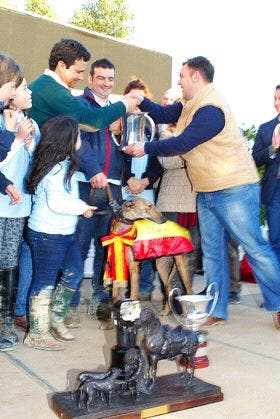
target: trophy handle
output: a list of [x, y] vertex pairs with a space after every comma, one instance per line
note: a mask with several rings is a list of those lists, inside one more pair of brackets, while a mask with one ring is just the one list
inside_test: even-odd
[[145, 118], [148, 122], [149, 126], [150, 124], [151, 132], [151, 137], [150, 141], [152, 141], [154, 139], [155, 133], [155, 124], [152, 118], [147, 114], [145, 114]]
[[208, 297], [212, 297], [212, 295], [210, 293], [211, 289], [214, 288], [214, 299], [212, 304], [211, 309], [207, 315], [207, 317], [211, 316], [216, 306], [219, 294], [218, 284], [215, 282], [213, 282], [209, 284], [207, 288], [206, 295]]
[[177, 314], [175, 308], [174, 310], [173, 300], [173, 296], [176, 290], [178, 296], [182, 295], [182, 293], [180, 289], [178, 288], [173, 288], [170, 292], [168, 296], [168, 299], [169, 305], [171, 309], [173, 315], [178, 322], [179, 323], [184, 327], [186, 326], [185, 322], [182, 321], [180, 316]]
[[111, 133], [112, 138], [115, 144], [119, 147], [121, 144], [122, 136], [121, 134], [119, 141], [116, 137], [115, 134]]

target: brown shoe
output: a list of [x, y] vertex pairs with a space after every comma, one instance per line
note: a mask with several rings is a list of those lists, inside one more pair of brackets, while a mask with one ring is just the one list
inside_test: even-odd
[[222, 325], [226, 323], [226, 320], [222, 318], [215, 317], [211, 317], [211, 315], [202, 325], [202, 327], [207, 327], [219, 325]]
[[14, 325], [17, 327], [22, 329], [26, 332], [28, 330], [29, 326], [28, 320], [26, 315], [22, 316], [14, 316]]
[[276, 329], [280, 329], [280, 311], [273, 313], [272, 315], [274, 326]]

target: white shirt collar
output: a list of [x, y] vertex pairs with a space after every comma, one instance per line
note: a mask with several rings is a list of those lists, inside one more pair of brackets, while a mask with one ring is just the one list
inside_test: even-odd
[[102, 99], [97, 96], [92, 92], [92, 94], [96, 102], [102, 107], [109, 106], [110, 104], [110, 103], [109, 99], [103, 100], [105, 99]]
[[52, 77], [55, 81], [66, 88], [68, 89], [66, 90], [72, 90], [66, 85], [67, 84], [63, 82], [59, 75], [55, 72], [49, 69], [45, 69], [44, 74], [45, 75]]

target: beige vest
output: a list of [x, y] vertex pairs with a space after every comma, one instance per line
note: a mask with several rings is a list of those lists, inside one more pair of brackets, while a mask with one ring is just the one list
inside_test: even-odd
[[256, 183], [259, 179], [258, 173], [254, 162], [248, 150], [245, 142], [236, 124], [229, 108], [227, 104], [219, 93], [215, 89], [211, 82], [204, 87], [189, 101], [184, 104], [182, 112], [177, 124], [177, 135], [181, 134], [184, 130], [191, 122], [196, 111], [202, 107], [208, 105], [212, 105], [218, 107], [223, 111], [225, 118], [225, 125], [223, 129], [219, 134], [208, 141], [204, 142], [182, 156], [186, 160], [189, 176], [195, 191], [200, 192], [208, 192], [231, 188], [232, 187], [249, 183]]

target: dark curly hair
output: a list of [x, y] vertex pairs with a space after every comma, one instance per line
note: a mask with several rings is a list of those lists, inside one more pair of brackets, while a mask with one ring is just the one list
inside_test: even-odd
[[90, 54], [86, 48], [79, 42], [75, 40], [71, 39], [62, 39], [54, 45], [50, 53], [49, 62], [49, 69], [54, 71], [57, 66], [59, 61], [62, 61], [66, 66], [68, 68], [75, 63], [76, 60], [80, 60], [82, 59], [87, 63], [90, 59]]
[[71, 178], [74, 172], [79, 167], [77, 153], [75, 148], [79, 131], [77, 121], [70, 117], [66, 116], [56, 116], [44, 123], [41, 130], [41, 140], [34, 153], [33, 162], [26, 183], [26, 188], [29, 193], [34, 194], [35, 190], [39, 183], [53, 168], [57, 164], [69, 158], [70, 162], [64, 181], [64, 188], [69, 191]]

